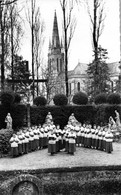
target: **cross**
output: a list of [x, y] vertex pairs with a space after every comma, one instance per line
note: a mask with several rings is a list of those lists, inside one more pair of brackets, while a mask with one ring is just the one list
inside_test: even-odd
[[[9, 83], [14, 83], [12, 84], [17, 83], [21, 83], [21, 82], [25, 83], [25, 84], [29, 83], [28, 87], [26, 84], [26, 87], [28, 89], [27, 100], [27, 125], [29, 128], [31, 123], [30, 122], [30, 101], [29, 103], [30, 97], [30, 88], [33, 83], [35, 82], [39, 83], [37, 82], [41, 83], [42, 82], [47, 82], [47, 79], [35, 79], [34, 82], [31, 78], [30, 80], [28, 76], [28, 79], [15, 79], [17, 80], [13, 79], [15, 80], [11, 79], [7, 79], [8, 84]], [[27, 74], [29, 73], [28, 71]]]

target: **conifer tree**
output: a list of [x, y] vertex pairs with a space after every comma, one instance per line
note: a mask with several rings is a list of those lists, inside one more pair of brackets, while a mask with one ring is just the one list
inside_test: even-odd
[[110, 88], [109, 81], [110, 79], [109, 74], [109, 70], [108, 66], [106, 62], [107, 56], [108, 53], [106, 49], [103, 49], [100, 45], [97, 51], [97, 59], [94, 58], [94, 59], [88, 66], [87, 72], [88, 76], [88, 84], [87, 88], [88, 94], [91, 98], [92, 99], [94, 99], [95, 96], [100, 93], [108, 93]]

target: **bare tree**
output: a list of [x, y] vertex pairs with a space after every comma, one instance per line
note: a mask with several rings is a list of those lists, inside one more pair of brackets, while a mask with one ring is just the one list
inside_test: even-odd
[[73, 14], [74, 7], [76, 2], [75, 0], [60, 0], [60, 4], [62, 9], [63, 17], [63, 26], [64, 42], [64, 51], [65, 55], [64, 55], [65, 71], [65, 77], [66, 93], [67, 98], [68, 96], [69, 91], [68, 86], [68, 54], [71, 41], [73, 37], [76, 26], [76, 19], [74, 15]]
[[0, 0], [0, 39], [1, 47], [0, 52], [1, 50], [1, 89], [4, 90], [5, 73], [4, 60], [5, 53], [4, 46], [4, 32], [3, 17], [4, 19], [3, 15], [3, 11], [5, 6], [10, 5], [18, 1], [19, 0], [15, 0], [11, 1], [13, 0], [8, 1], [6, 0], [4, 1]]
[[45, 27], [44, 22], [41, 18], [40, 9], [38, 8], [35, 15], [35, 19], [34, 32], [34, 47], [35, 63], [35, 72], [37, 80], [37, 87], [36, 85], [37, 91], [37, 97], [39, 94], [39, 84], [38, 82], [40, 70], [40, 66], [41, 66], [43, 62], [42, 53], [42, 47], [44, 43], [44, 29]]
[[[40, 15], [40, 10], [38, 6], [37, 5], [37, 1], [35, 0], [27, 0], [27, 12], [26, 16], [30, 26], [31, 32], [31, 45], [32, 67], [32, 78], [34, 82], [35, 78], [35, 69], [37, 73], [37, 77], [38, 77], [40, 64], [41, 59], [40, 58], [41, 52], [40, 52], [42, 44], [43, 44], [43, 37], [40, 36], [43, 34], [44, 28], [44, 23], [42, 21], [41, 22], [39, 17]], [[35, 96], [35, 83], [33, 82], [33, 100]], [[37, 82], [37, 86], [38, 88], [38, 84]], [[30, 7], [29, 5], [30, 2]]]
[[[2, 61], [1, 74], [3, 78], [1, 79], [3, 83], [3, 90], [4, 88], [4, 78], [5, 80], [4, 72], [7, 64], [7, 69], [8, 67], [8, 60], [9, 62], [11, 61], [12, 74], [13, 76], [13, 63], [14, 53], [15, 55], [20, 47], [20, 41], [22, 34], [22, 30], [21, 23], [19, 15], [19, 11], [15, 2], [18, 2], [16, 1], [15, 0], [13, 4], [11, 0], [11, 3], [7, 1], [4, 1], [4, 3], [2, 7], [1, 25], [1, 30], [2, 54]], [[11, 57], [11, 60], [10, 59]], [[9, 67], [10, 69], [10, 66]]]
[[64, 90], [63, 86], [62, 79], [58, 77], [55, 76], [55, 72], [53, 68], [52, 70], [52, 66], [50, 70], [50, 67], [46, 67], [45, 65], [44, 69], [42, 66], [41, 69], [43, 77], [43, 79], [47, 79], [47, 82], [45, 83], [43, 83], [41, 91], [41, 93], [45, 95], [47, 99], [47, 103], [49, 104], [52, 103], [53, 95], [54, 94], [60, 93], [63, 88], [62, 94], [63, 92], [64, 94]]
[[86, 1], [87, 8], [91, 23], [91, 26], [92, 40], [94, 52], [94, 54], [95, 62], [98, 58], [97, 53], [98, 55], [99, 41], [100, 37], [102, 34], [104, 27], [104, 21], [106, 16], [104, 12], [104, 8], [105, 4], [104, 0], [93, 0], [93, 10], [91, 13], [91, 7], [90, 9], [89, 1], [87, 0]]

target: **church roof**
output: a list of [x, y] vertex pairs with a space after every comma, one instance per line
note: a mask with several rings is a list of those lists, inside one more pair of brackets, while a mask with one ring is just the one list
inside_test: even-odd
[[[77, 76], [82, 77], [86, 77], [87, 75], [86, 71], [88, 66], [89, 65], [85, 63], [81, 63], [79, 62], [76, 67], [72, 70], [68, 72], [69, 79], [70, 78], [75, 77], [79, 77]], [[108, 63], [109, 71], [110, 75], [119, 75], [120, 70], [119, 69], [119, 62], [114, 62], [112, 63]]]
[[119, 74], [120, 71], [119, 66], [120, 65], [119, 62], [114, 62], [112, 63], [108, 63], [108, 66], [110, 74], [115, 73], [115, 74]]
[[68, 74], [69, 77], [73, 77], [74, 75], [77, 76], [86, 76], [87, 64], [85, 63], [81, 63], [79, 62], [75, 68], [74, 69], [74, 70], [69, 71]]

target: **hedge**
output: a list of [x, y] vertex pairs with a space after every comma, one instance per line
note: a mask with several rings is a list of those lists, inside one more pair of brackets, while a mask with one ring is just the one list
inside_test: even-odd
[[68, 101], [68, 99], [66, 95], [62, 94], [57, 94], [53, 97], [53, 101], [56, 106], [63, 106], [67, 105]]
[[45, 106], [47, 103], [47, 101], [45, 97], [43, 96], [40, 96], [36, 97], [33, 101], [34, 105], [39, 106]]
[[[34, 125], [43, 124], [49, 111], [50, 112], [51, 112], [55, 125], [59, 124], [62, 128], [67, 124], [69, 116], [70, 116], [73, 112], [76, 119], [83, 124], [84, 123], [88, 123], [100, 125], [104, 125], [108, 123], [109, 117], [112, 116], [115, 120], [115, 110], [117, 110], [121, 117], [121, 105], [113, 105], [106, 104], [102, 105], [85, 105], [81, 106], [77, 105], [57, 106], [31, 106], [30, 109], [30, 114], [31, 124]], [[11, 114], [13, 121], [13, 126], [14, 130], [22, 126], [25, 126], [27, 121], [27, 108], [25, 105], [19, 104], [14, 104], [16, 105], [12, 105], [10, 110], [9, 111]], [[2, 105], [0, 105], [0, 129], [6, 127], [5, 118], [8, 112], [8, 110]]]
[[107, 98], [107, 103], [112, 104], [121, 104], [121, 97], [119, 93], [111, 93], [113, 94], [109, 94]]
[[103, 104], [107, 103], [107, 94], [105, 93], [100, 93], [102, 94], [98, 94], [95, 98], [94, 100], [95, 104]]
[[72, 101], [74, 104], [81, 105], [86, 105], [88, 102], [88, 97], [86, 93], [79, 91], [81, 92], [77, 92], [73, 97]]

